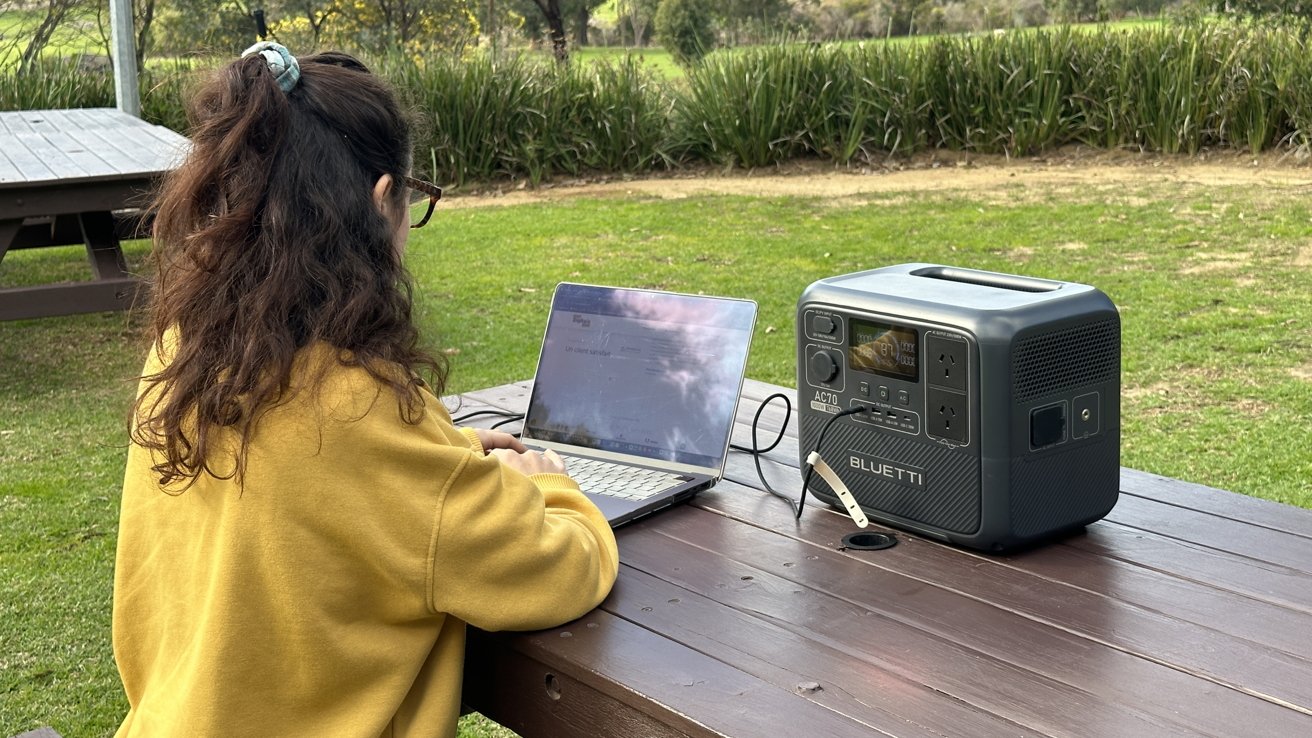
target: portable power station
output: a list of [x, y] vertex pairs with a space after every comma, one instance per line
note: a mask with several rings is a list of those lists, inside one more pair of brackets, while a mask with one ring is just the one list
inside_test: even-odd
[[[822, 455], [870, 519], [974, 549], [999, 551], [1028, 545], [1078, 529], [1107, 515], [1119, 496], [1120, 382], [1120, 317], [1107, 295], [1088, 285], [930, 264], [905, 264], [822, 279], [806, 288], [797, 305], [798, 409], [802, 466], [823, 433]], [[819, 475], [813, 475], [808, 492], [840, 508], [837, 495]], [[865, 411], [834, 418], [855, 407]]]

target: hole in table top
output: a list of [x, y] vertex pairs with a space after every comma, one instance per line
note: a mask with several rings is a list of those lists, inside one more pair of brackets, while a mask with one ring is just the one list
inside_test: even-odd
[[891, 534], [867, 532], [858, 532], [849, 534], [843, 538], [842, 543], [845, 548], [856, 550], [880, 550], [894, 546], [897, 542], [896, 538]]

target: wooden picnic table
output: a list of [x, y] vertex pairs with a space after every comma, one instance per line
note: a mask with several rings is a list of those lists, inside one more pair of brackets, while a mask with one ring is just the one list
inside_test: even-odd
[[85, 243], [93, 280], [80, 282], [0, 289], [0, 320], [50, 316], [121, 309], [133, 304], [140, 282], [128, 272], [119, 238], [141, 236], [141, 209], [157, 179], [181, 161], [188, 139], [164, 127], [153, 125], [114, 109], [0, 111], [0, 262], [9, 250]]
[[[935, 736], [1312, 736], [1312, 512], [1123, 468], [1119, 502], [1107, 518], [1062, 541], [1012, 555], [985, 555], [897, 531], [898, 545], [879, 551], [841, 550], [841, 538], [857, 528], [848, 517], [810, 499], [799, 525], [786, 503], [763, 492], [749, 454], [732, 451], [725, 480], [692, 501], [617, 530], [622, 568], [615, 589], [598, 609], [564, 627], [533, 633], [469, 634], [464, 703], [525, 736]], [[766, 474], [777, 489], [799, 490], [796, 424], [789, 421], [787, 440], [766, 456]], [[464, 394], [462, 412], [488, 407], [523, 412], [530, 385], [522, 382]], [[748, 380], [744, 389], [733, 443], [749, 446], [752, 413], [769, 393], [795, 391]], [[778, 403], [763, 413], [769, 431], [778, 428], [784, 412]]]

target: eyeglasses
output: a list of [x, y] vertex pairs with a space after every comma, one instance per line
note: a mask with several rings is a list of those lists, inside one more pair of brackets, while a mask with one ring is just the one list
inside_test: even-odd
[[[406, 175], [404, 179], [404, 185], [410, 190], [408, 200], [412, 221], [410, 228], [415, 229], [424, 226], [429, 220], [434, 210], [436, 203], [441, 199], [443, 192], [439, 186]], [[428, 202], [422, 216], [418, 221], [414, 221], [415, 208], [424, 202]]]

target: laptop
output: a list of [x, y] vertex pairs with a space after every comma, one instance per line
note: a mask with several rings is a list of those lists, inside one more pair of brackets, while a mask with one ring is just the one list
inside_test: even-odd
[[520, 440], [537, 450], [553, 449], [566, 458], [567, 469], [615, 527], [683, 500], [722, 479], [757, 312], [754, 301], [561, 282], [554, 294]]

